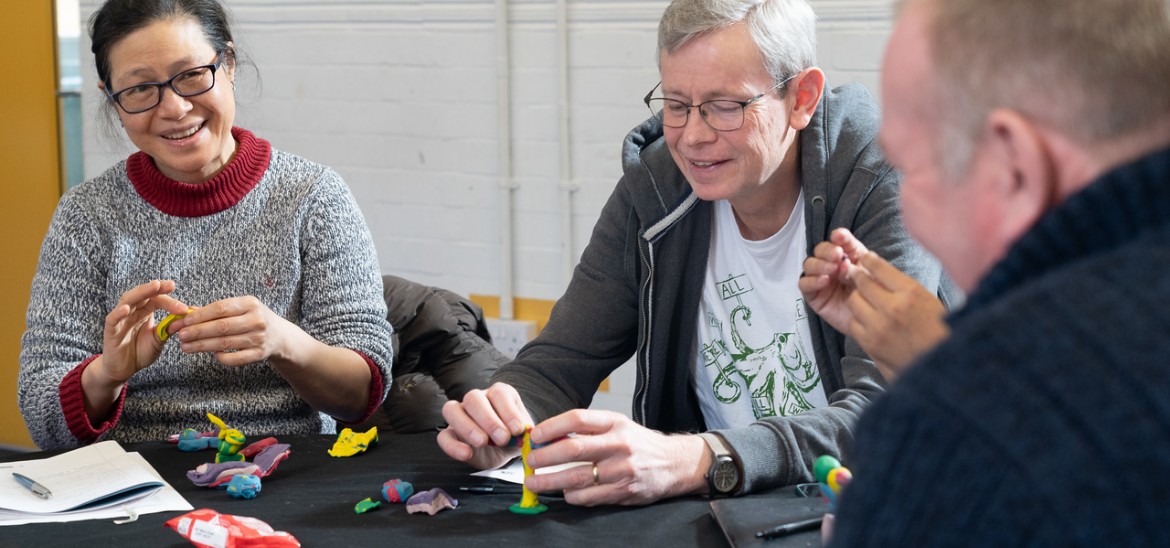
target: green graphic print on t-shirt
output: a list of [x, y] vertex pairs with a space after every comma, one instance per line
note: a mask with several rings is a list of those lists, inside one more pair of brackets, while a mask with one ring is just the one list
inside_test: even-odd
[[719, 401], [729, 404], [737, 402], [747, 393], [751, 399], [753, 412], [756, 419], [775, 416], [792, 416], [813, 408], [805, 396], [819, 386], [819, 373], [813, 363], [806, 357], [801, 332], [807, 333], [808, 320], [803, 299], [795, 301], [795, 329], [791, 332], [771, 334], [771, 340], [761, 346], [753, 346], [744, 336], [750, 336], [752, 321], [752, 309], [744, 304], [743, 296], [753, 291], [749, 280], [742, 276], [731, 276], [718, 283], [720, 294], [725, 301], [735, 299], [737, 304], [731, 311], [726, 321], [713, 313], [707, 313], [708, 333], [719, 333], [718, 339], [701, 341], [705, 367], [716, 367], [712, 391]]

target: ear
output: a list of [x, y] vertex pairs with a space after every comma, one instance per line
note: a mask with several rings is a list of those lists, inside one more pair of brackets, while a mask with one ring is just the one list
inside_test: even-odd
[[825, 82], [825, 75], [819, 68], [811, 67], [798, 74], [788, 85], [786, 100], [790, 106], [789, 125], [796, 130], [803, 130], [809, 124], [822, 96]]
[[223, 65], [229, 77], [234, 79], [234, 73], [237, 63], [237, 56], [234, 47], [234, 42], [228, 40], [225, 44], [225, 49], [224, 53], [227, 57], [226, 61]]
[[1056, 201], [1058, 186], [1051, 154], [1046, 138], [1030, 120], [1014, 110], [1006, 109], [997, 109], [988, 114], [984, 145], [991, 161], [999, 165], [993, 168], [996, 174], [990, 181], [1000, 199], [1001, 209], [1001, 236], [1008, 242], [1014, 242], [1028, 230]]

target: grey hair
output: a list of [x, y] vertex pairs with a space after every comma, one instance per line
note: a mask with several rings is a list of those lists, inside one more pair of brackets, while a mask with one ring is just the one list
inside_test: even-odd
[[659, 24], [657, 55], [660, 67], [662, 54], [675, 52], [694, 37], [742, 22], [748, 26], [752, 38], [763, 58], [765, 66], [775, 85], [816, 63], [816, 17], [807, 0], [673, 0], [666, 9]]
[[909, 0], [906, 5], [925, 1], [930, 12], [928, 33], [932, 60], [939, 76], [935, 88], [941, 135], [937, 152], [945, 173], [954, 180], [967, 170], [988, 115], [995, 108], [1010, 108], [1083, 144], [1139, 132], [1170, 119], [1170, 94], [1165, 91], [1170, 78], [1170, 1], [1159, 0]]

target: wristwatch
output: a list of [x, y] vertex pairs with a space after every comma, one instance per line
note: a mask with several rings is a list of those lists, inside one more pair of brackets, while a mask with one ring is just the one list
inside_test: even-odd
[[709, 432], [698, 434], [707, 444], [712, 456], [712, 463], [705, 477], [708, 483], [709, 491], [709, 496], [729, 496], [737, 493], [742, 482], [742, 472], [738, 463], [720, 435]]

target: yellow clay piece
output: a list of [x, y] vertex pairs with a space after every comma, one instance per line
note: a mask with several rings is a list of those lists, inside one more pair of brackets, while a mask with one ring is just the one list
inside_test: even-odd
[[[182, 314], [170, 314], [163, 318], [155, 327], [155, 333], [160, 342], [165, 342], [169, 339], [170, 335], [167, 330], [170, 324], [176, 320], [185, 317], [186, 313]], [[189, 314], [194, 309], [188, 309]]]
[[373, 427], [365, 433], [355, 432], [349, 428], [345, 428], [339, 433], [338, 438], [332, 449], [328, 449], [328, 454], [334, 457], [349, 457], [364, 452], [371, 446], [378, 442], [377, 427]]

